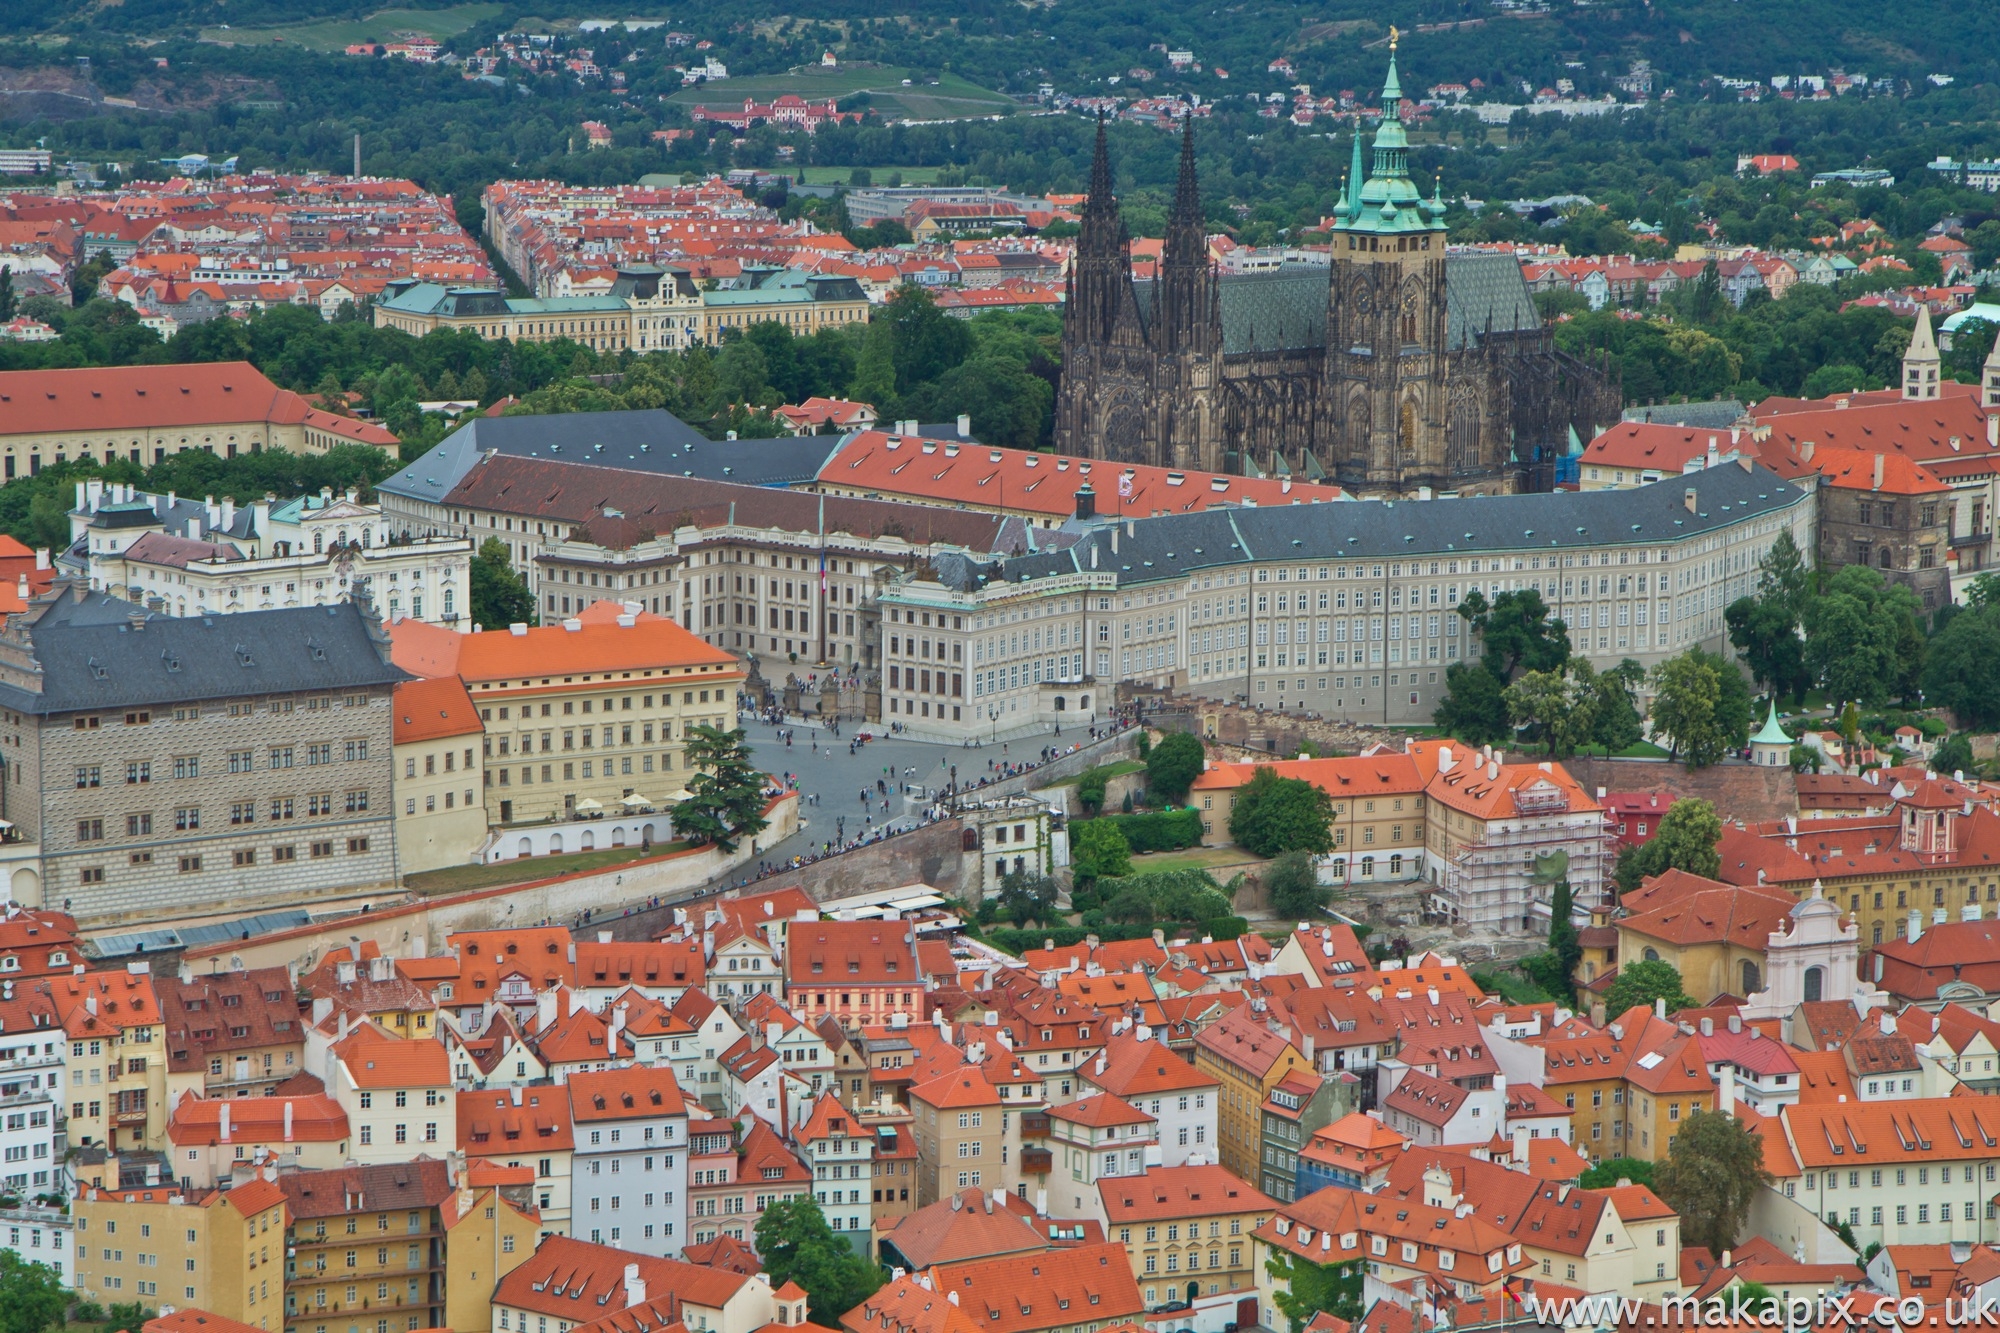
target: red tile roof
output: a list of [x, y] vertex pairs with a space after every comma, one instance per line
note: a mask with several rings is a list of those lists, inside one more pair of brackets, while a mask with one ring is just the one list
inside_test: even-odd
[[397, 685], [394, 694], [394, 744], [402, 744], [480, 733], [484, 728], [462, 681], [454, 675], [439, 678], [410, 680]]
[[359, 1089], [404, 1089], [428, 1087], [444, 1088], [450, 1086], [449, 1060], [442, 1043], [430, 1037], [402, 1040], [387, 1035], [373, 1025], [367, 1023], [332, 1048]]
[[1231, 1214], [1271, 1211], [1277, 1202], [1220, 1165], [1149, 1166], [1142, 1175], [1100, 1178], [1098, 1189], [1107, 1225], [1156, 1220], [1171, 1221]]
[[1130, 1319], [1142, 1315], [1144, 1307], [1125, 1246], [1109, 1243], [933, 1268], [933, 1283], [947, 1298], [956, 1294], [958, 1305], [983, 1333], [1031, 1333], [1084, 1323]]
[[846, 922], [822, 921], [795, 924], [788, 929], [786, 948], [787, 984], [792, 987], [830, 986], [921, 986], [921, 976], [916, 964], [913, 936], [906, 924], [896, 922], [864, 921]]
[[[348, 1118], [339, 1104], [326, 1094], [286, 1097], [205, 1098], [189, 1092], [173, 1107], [167, 1129], [168, 1139], [178, 1146], [213, 1146], [224, 1143], [339, 1142], [348, 1138]], [[222, 1123], [225, 1110], [228, 1118], [228, 1131], [225, 1135]]]
[[570, 1105], [576, 1122], [586, 1123], [679, 1115], [686, 1115], [686, 1106], [672, 1069], [665, 1064], [657, 1066], [636, 1065], [614, 1070], [575, 1072], [567, 1076]]

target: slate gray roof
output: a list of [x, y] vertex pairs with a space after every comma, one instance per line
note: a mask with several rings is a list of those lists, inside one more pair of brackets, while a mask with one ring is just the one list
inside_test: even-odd
[[[1264, 272], [1224, 275], [1219, 279], [1224, 353], [1230, 355], [1262, 351], [1315, 349], [1324, 347], [1331, 267], [1307, 263], [1288, 263]], [[1497, 332], [1540, 329], [1542, 323], [1516, 259], [1504, 254], [1465, 253], [1446, 255], [1447, 311], [1447, 347], [1454, 351], [1477, 345], [1489, 324]], [[1139, 310], [1150, 322], [1154, 284], [1149, 280], [1134, 283]]]
[[1622, 421], [1672, 425], [1692, 429], [1727, 429], [1742, 420], [1748, 411], [1739, 400], [1729, 398], [1698, 402], [1663, 404], [1626, 408], [1622, 415]]
[[786, 486], [812, 480], [839, 443], [837, 436], [818, 436], [742, 441], [713, 441], [665, 410], [478, 417], [460, 427], [430, 451], [377, 486], [380, 492], [440, 504], [484, 453], [576, 463], [668, 476], [683, 476], [761, 486]]
[[[1112, 524], [1097, 525], [1069, 549], [986, 563], [935, 561], [948, 586], [966, 591], [998, 576], [1011, 583], [1092, 569], [1114, 571], [1122, 584], [1178, 578], [1202, 569], [1247, 562], [1296, 559], [1319, 562], [1665, 544], [1808, 503], [1811, 497], [1764, 467], [1725, 466], [1632, 489], [1390, 502], [1380, 501], [1259, 507], [1227, 507], [1127, 522], [1112, 550]], [[1685, 507], [1685, 490], [1696, 490], [1696, 512]]]
[[50, 714], [172, 704], [249, 695], [341, 690], [393, 684], [411, 677], [387, 661], [359, 607], [354, 604], [188, 617], [146, 615], [132, 603], [93, 592], [80, 599], [64, 594], [27, 627], [41, 673], [40, 693], [0, 682], [0, 701], [22, 712]]

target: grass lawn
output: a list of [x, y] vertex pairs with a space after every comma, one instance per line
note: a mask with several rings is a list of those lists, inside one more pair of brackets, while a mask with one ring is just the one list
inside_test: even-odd
[[[735, 77], [682, 90], [667, 100], [684, 106], [739, 107], [745, 99], [767, 100], [789, 93], [808, 99], [843, 98], [867, 92], [877, 113], [891, 119], [952, 119], [1003, 114], [1019, 106], [1013, 99], [951, 74], [942, 74], [936, 87], [919, 82], [905, 88], [901, 82], [909, 73], [902, 67], [861, 64], [829, 70], [813, 68], [785, 74]], [[903, 169], [906, 183], [916, 183], [910, 169]]]
[[1269, 863], [1237, 847], [1218, 847], [1214, 848], [1193, 848], [1180, 851], [1134, 854], [1131, 859], [1133, 874], [1187, 870], [1202, 870], [1211, 872], [1219, 882], [1226, 882], [1237, 871], [1253, 871]]
[[685, 840], [645, 847], [623, 847], [551, 856], [519, 858], [491, 864], [453, 866], [405, 876], [405, 888], [420, 896], [440, 896], [517, 883], [532, 882], [581, 871], [601, 869], [686, 848]]
[[1085, 771], [1070, 779], [1053, 785], [1059, 786], [1076, 787], [1086, 778], [1094, 774], [1101, 775], [1106, 781], [1125, 774], [1143, 771], [1146, 765], [1143, 761], [1135, 759], [1117, 761]]
[[477, 24], [491, 22], [500, 17], [505, 7], [499, 3], [481, 2], [434, 10], [383, 9], [358, 20], [331, 19], [261, 28], [207, 28], [200, 33], [203, 41], [246, 45], [286, 43], [326, 52], [341, 52], [349, 45], [364, 42], [388, 43], [405, 35], [426, 35], [439, 40], [450, 38]]

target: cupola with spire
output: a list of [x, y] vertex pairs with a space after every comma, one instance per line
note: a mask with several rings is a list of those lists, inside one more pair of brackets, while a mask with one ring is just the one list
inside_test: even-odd
[[1336, 231], [1354, 238], [1344, 247], [1337, 241], [1336, 249], [1400, 250], [1427, 249], [1441, 252], [1442, 240], [1371, 242], [1363, 238], [1419, 237], [1443, 232], [1441, 182], [1432, 201], [1424, 201], [1420, 186], [1410, 177], [1408, 136], [1401, 118], [1402, 93], [1396, 59], [1400, 33], [1391, 28], [1389, 66], [1381, 96], [1382, 120], [1374, 137], [1371, 163], [1364, 176], [1361, 135], [1355, 137], [1352, 163], [1341, 204], [1335, 209]]

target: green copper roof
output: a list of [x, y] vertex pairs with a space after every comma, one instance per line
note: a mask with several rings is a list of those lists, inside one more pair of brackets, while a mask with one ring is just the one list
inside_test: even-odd
[[1774, 699], [1771, 704], [1767, 718], [1762, 728], [1751, 739], [1751, 745], [1782, 745], [1788, 748], [1793, 744], [1793, 738], [1783, 730], [1779, 723]]
[[1382, 95], [1383, 118], [1375, 137], [1370, 174], [1364, 183], [1361, 177], [1359, 136], [1355, 146], [1355, 160], [1343, 206], [1336, 209], [1336, 231], [1396, 235], [1444, 231], [1442, 198], [1425, 201], [1418, 185], [1409, 177], [1409, 141], [1400, 117], [1401, 92], [1392, 33], [1390, 63]]

